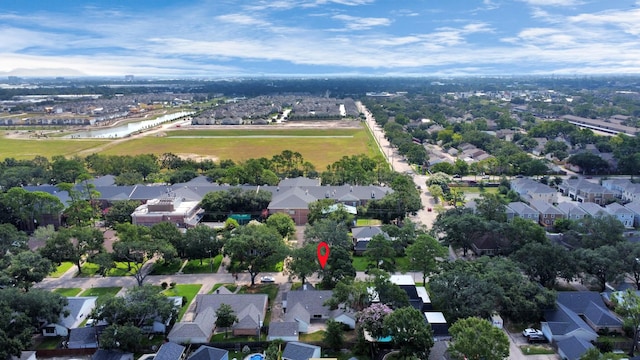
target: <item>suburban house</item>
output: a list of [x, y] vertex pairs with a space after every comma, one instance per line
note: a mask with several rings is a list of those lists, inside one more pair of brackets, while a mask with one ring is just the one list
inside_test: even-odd
[[631, 202], [624, 205], [627, 209], [631, 210], [634, 216], [634, 226], [640, 226], [640, 201], [633, 201], [635, 202]]
[[625, 228], [633, 228], [634, 222], [634, 212], [631, 210], [623, 206], [618, 203], [612, 203], [605, 206], [606, 211], [613, 216], [623, 224]]
[[522, 199], [528, 202], [536, 200], [552, 203], [558, 203], [558, 198], [557, 191], [553, 188], [549, 186], [527, 178], [518, 178], [511, 181], [511, 189], [518, 193]]
[[267, 312], [268, 296], [265, 294], [199, 294], [196, 298], [196, 313], [199, 313], [209, 308], [215, 312], [222, 304], [229, 304], [237, 316], [238, 320], [231, 328], [232, 332], [234, 336], [248, 335], [250, 336], [255, 335], [262, 326]]
[[583, 210], [590, 216], [596, 218], [604, 217], [605, 216], [609, 216], [609, 214], [606, 210], [606, 209], [595, 203], [590, 202], [592, 203], [578, 203], [578, 206]]
[[298, 187], [294, 187], [286, 191], [274, 193], [272, 200], [268, 206], [269, 214], [280, 213], [284, 213], [290, 216], [294, 221], [296, 225], [303, 225], [307, 223], [309, 212], [310, 214], [309, 205], [319, 199], [309, 194], [308, 190], [304, 190]]
[[640, 199], [640, 184], [628, 184], [630, 185], [626, 186], [623, 192], [622, 196], [622, 200], [627, 201], [639, 201]]
[[529, 206], [523, 202], [511, 202], [505, 206], [510, 209], [514, 213], [514, 217], [519, 217], [523, 219], [526, 219], [538, 222], [539, 218], [539, 212]]
[[95, 326], [81, 327], [70, 329], [68, 339], [65, 343], [66, 347], [70, 349], [90, 349], [99, 347], [99, 339], [100, 335], [107, 325], [99, 325]]
[[568, 196], [572, 199], [579, 202], [587, 202], [605, 205], [609, 200], [615, 199], [615, 194], [613, 191], [609, 190], [598, 184], [593, 183], [583, 179], [566, 179], [562, 184], [558, 185], [558, 189], [562, 191], [563, 195]]
[[488, 232], [473, 238], [471, 245], [471, 249], [475, 255], [480, 256], [486, 255], [491, 256], [496, 255], [500, 253], [501, 245], [502, 240], [500, 234], [492, 232]]
[[184, 321], [176, 322], [167, 337], [171, 342], [180, 343], [208, 343], [212, 335], [216, 318], [214, 309], [210, 308], [206, 308], [203, 310], [198, 312], [195, 316], [192, 321]]
[[184, 198], [179, 198], [171, 194], [161, 198], [152, 199], [136, 208], [131, 215], [133, 224], [136, 225], [152, 226], [162, 222], [169, 222], [183, 228], [194, 227], [199, 223], [205, 211], [199, 207], [199, 201], [185, 201]]
[[42, 330], [43, 336], [60, 336], [65, 337], [69, 336], [69, 329], [78, 328], [88, 317], [93, 309], [95, 309], [97, 297], [67, 297], [68, 303], [64, 310], [64, 311], [68, 311], [68, 315], [60, 314], [60, 317], [57, 323], [49, 324], [45, 325]]
[[421, 311], [427, 311], [432, 309], [432, 306], [430, 298], [426, 289], [424, 286], [416, 286], [415, 282], [412, 275], [403, 275], [395, 274], [390, 276], [389, 281], [394, 284], [399, 286], [403, 290], [407, 293], [411, 306]]
[[299, 342], [288, 342], [285, 347], [282, 353], [282, 360], [307, 360], [315, 358], [321, 358], [321, 348], [317, 346], [303, 343]]
[[342, 309], [336, 309], [332, 311], [325, 303], [329, 299], [332, 297], [333, 292], [330, 290], [314, 290], [308, 288], [300, 290], [290, 291], [285, 294], [286, 299], [283, 299], [283, 309], [285, 313], [285, 322], [294, 322], [298, 325], [297, 329], [299, 333], [306, 333], [312, 323], [323, 323], [330, 319], [343, 323], [351, 328], [355, 328], [355, 314], [349, 312]]
[[594, 348], [594, 345], [588, 341], [578, 337], [571, 337], [557, 342], [558, 353], [561, 359], [572, 360], [580, 360], [583, 355], [590, 349]]
[[550, 228], [554, 226], [555, 222], [556, 221], [564, 218], [565, 216], [563, 212], [552, 204], [551, 203], [539, 200], [533, 200], [529, 203], [530, 207], [539, 212], [539, 216], [538, 220], [539, 224], [546, 228]]
[[10, 360], [37, 360], [36, 353], [36, 351], [22, 351], [20, 357], [12, 355], [10, 358]]
[[596, 340], [598, 336], [596, 332], [577, 314], [562, 304], [558, 303], [556, 309], [545, 312], [545, 321], [541, 323], [541, 330], [546, 339], [552, 342], [557, 343], [566, 339], [574, 337], [590, 342]]
[[556, 207], [563, 212], [565, 218], [569, 220], [579, 220], [585, 217], [588, 214], [577, 204], [573, 202], [560, 202]]
[[285, 321], [283, 322], [271, 322], [269, 326], [267, 341], [272, 341], [278, 339], [280, 339], [286, 342], [293, 341], [298, 341], [299, 337], [298, 326], [299, 328], [298, 322], [294, 321]]
[[128, 353], [115, 350], [98, 349], [92, 356], [90, 360], [134, 360], [134, 353]]
[[186, 347], [169, 341], [163, 343], [158, 350], [154, 356], [154, 360], [183, 360], [186, 355]]
[[192, 353], [188, 358], [190, 360], [229, 360], [229, 356], [227, 350], [217, 348], [208, 346], [200, 346], [197, 350]]
[[627, 179], [619, 179], [613, 178], [615, 179], [606, 179], [601, 182], [602, 186], [607, 189], [613, 192], [616, 198], [620, 198], [621, 199], [624, 192], [627, 186], [632, 183]]
[[352, 239], [353, 243], [354, 255], [360, 256], [363, 255], [366, 250], [368, 244], [371, 239], [376, 235], [382, 235], [389, 240], [389, 236], [384, 232], [380, 226], [366, 226], [364, 227], [356, 227], [352, 228]]

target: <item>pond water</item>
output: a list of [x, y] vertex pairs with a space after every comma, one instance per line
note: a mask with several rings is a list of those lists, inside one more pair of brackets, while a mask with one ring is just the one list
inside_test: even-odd
[[161, 116], [152, 120], [145, 120], [137, 122], [127, 123], [129, 124], [106, 129], [84, 131], [65, 136], [67, 138], [122, 138], [141, 130], [152, 128], [165, 122], [176, 120], [176, 119], [194, 114], [194, 112], [190, 112], [182, 111], [183, 112], [174, 113]]

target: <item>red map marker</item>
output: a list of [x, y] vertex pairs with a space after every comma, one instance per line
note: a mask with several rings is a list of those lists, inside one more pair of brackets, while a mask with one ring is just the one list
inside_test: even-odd
[[320, 242], [318, 245], [317, 249], [317, 253], [318, 259], [322, 268], [323, 270], [328, 260], [328, 259], [330, 251], [329, 246], [326, 242]]

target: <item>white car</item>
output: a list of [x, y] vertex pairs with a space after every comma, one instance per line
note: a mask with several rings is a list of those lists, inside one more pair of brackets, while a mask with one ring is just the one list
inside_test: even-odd
[[522, 333], [524, 337], [528, 337], [527, 338], [532, 336], [535, 337], [542, 337], [543, 335], [543, 334], [540, 330], [531, 328], [526, 328], [528, 329], [524, 329]]
[[270, 276], [262, 276], [260, 279], [261, 283], [274, 283], [275, 281], [274, 277]]

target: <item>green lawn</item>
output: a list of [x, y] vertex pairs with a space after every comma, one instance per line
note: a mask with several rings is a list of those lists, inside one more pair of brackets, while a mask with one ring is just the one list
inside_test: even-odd
[[49, 158], [56, 155], [63, 155], [67, 156], [76, 154], [81, 151], [90, 149], [98, 146], [104, 144], [103, 140], [54, 139], [6, 139], [3, 134], [0, 137], [0, 153], [5, 158], [14, 158], [19, 160], [24, 159], [32, 159], [36, 156], [41, 155]]
[[178, 316], [178, 320], [180, 320], [186, 311], [198, 292], [202, 286], [202, 284], [177, 284], [174, 288], [170, 288], [163, 291], [162, 293], [167, 296], [179, 296], [184, 297], [188, 300], [186, 302], [180, 310]]
[[218, 284], [214, 284], [210, 293], [212, 294], [213, 293], [219, 288], [223, 286], [232, 292], [235, 292], [238, 286], [236, 284], [226, 283], [216, 283]]
[[300, 333], [299, 336], [299, 341], [304, 342], [321, 342], [323, 339], [325, 332], [324, 330], [320, 330], [312, 333]]
[[[134, 274], [128, 270], [128, 264], [125, 262], [115, 262], [115, 267], [108, 272], [106, 276], [130, 276]], [[91, 277], [97, 275], [99, 270], [99, 265], [94, 263], [87, 262], [82, 265], [82, 272], [77, 275], [79, 277]], [[132, 263], [132, 270], [135, 271], [134, 268], [135, 268]]]
[[57, 349], [61, 344], [62, 340], [65, 340], [61, 337], [46, 337], [42, 342], [38, 344], [36, 348], [40, 350], [46, 350]]
[[360, 227], [363, 226], [377, 226], [382, 225], [382, 221], [381, 220], [373, 219], [357, 219], [356, 222], [356, 226]]
[[100, 304], [106, 298], [110, 296], [115, 296], [123, 287], [95, 287], [86, 290], [79, 295], [82, 296], [98, 296], [97, 303]]
[[528, 355], [536, 355], [555, 354], [555, 352], [552, 348], [548, 346], [538, 345], [525, 345], [520, 347], [521, 350], [523, 354]]
[[82, 290], [81, 288], [58, 288], [53, 290], [53, 292], [61, 295], [67, 297], [74, 297], [78, 295]]
[[69, 262], [62, 262], [53, 272], [49, 274], [49, 277], [58, 278], [62, 276], [67, 271], [74, 266], [75, 266], [73, 263]]
[[287, 128], [275, 127], [271, 129], [197, 129], [172, 130], [166, 131], [166, 137], [194, 136], [217, 137], [243, 137], [274, 136], [292, 136], [299, 137], [330, 136], [354, 136], [363, 130], [357, 129], [293, 129]]
[[460, 186], [462, 187], [451, 187], [464, 193], [473, 193], [477, 194], [482, 193], [493, 193], [497, 194], [498, 192], [498, 187], [486, 187], [482, 188], [478, 187], [464, 187]]
[[151, 272], [152, 275], [172, 275], [177, 273], [180, 269], [183, 263], [183, 259], [176, 259], [168, 263], [163, 261], [155, 264]]
[[218, 255], [213, 258], [213, 265], [209, 257], [202, 258], [202, 265], [200, 259], [190, 260], [188, 262], [183, 269], [183, 273], [188, 274], [216, 273], [217, 272], [222, 261], [222, 255]]

